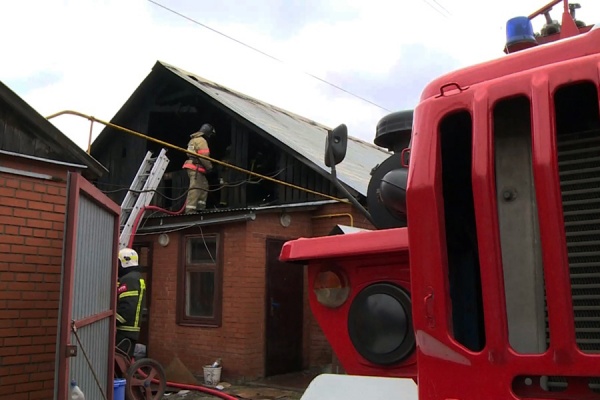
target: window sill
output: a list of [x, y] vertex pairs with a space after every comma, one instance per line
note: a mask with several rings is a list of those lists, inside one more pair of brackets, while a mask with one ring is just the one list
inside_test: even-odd
[[181, 322], [177, 322], [178, 327], [179, 326], [192, 327], [209, 328], [220, 328], [222, 324], [214, 323], [201, 322], [187, 321], [183, 321]]

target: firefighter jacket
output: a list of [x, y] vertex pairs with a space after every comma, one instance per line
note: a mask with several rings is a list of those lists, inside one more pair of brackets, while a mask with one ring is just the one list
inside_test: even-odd
[[139, 271], [134, 270], [127, 273], [119, 279], [117, 294], [117, 325], [116, 329], [124, 333], [130, 333], [130, 336], [135, 338], [139, 335], [141, 323], [141, 316], [145, 299], [146, 285]]
[[[191, 139], [188, 144], [187, 150], [194, 153], [206, 156], [210, 156], [210, 152], [207, 141], [202, 137], [203, 133], [197, 132], [191, 135]], [[185, 161], [183, 168], [195, 170], [202, 173], [206, 173], [212, 169], [212, 164], [209, 160], [197, 157], [194, 157], [188, 154], [188, 160]]]

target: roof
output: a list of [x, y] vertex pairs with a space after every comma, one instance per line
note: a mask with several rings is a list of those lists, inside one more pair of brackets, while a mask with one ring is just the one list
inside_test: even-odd
[[[282, 147], [287, 148], [326, 173], [330, 172], [323, 159], [328, 127], [303, 117], [235, 91], [163, 62], [158, 61], [153, 69], [164, 68], [177, 76], [231, 110], [261, 130], [274, 138]], [[349, 137], [348, 144], [348, 149], [345, 160], [336, 167], [337, 176], [339, 180], [366, 197], [370, 176], [370, 171], [377, 165], [389, 157], [391, 153], [384, 149], [356, 138]]]
[[[40, 139], [51, 148], [54, 154], [49, 156], [51, 160], [80, 166], [89, 168], [90, 174], [97, 177], [108, 171], [97, 161], [82, 149], [45, 118], [36, 111], [21, 98], [0, 81], [0, 103], [5, 103], [8, 107], [9, 112], [14, 115], [28, 127], [27, 132], [32, 134]], [[31, 156], [40, 156], [37, 154], [28, 154]], [[2, 149], [10, 151], [14, 149]], [[46, 157], [40, 157], [41, 160]]]
[[256, 214], [274, 211], [279, 213], [308, 210], [325, 205], [339, 203], [335, 200], [320, 200], [320, 201], [264, 206], [240, 208], [235, 208], [207, 209], [195, 212], [183, 214], [168, 214], [159, 212], [148, 216], [145, 225], [139, 228], [138, 232], [156, 232], [174, 229], [181, 229], [201, 225], [213, 225], [234, 222], [253, 220], [256, 218]]

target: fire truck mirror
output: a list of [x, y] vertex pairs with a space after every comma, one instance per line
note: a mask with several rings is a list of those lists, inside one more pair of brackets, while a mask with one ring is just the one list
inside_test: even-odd
[[345, 124], [341, 124], [332, 131], [329, 131], [326, 139], [325, 154], [324, 161], [326, 166], [331, 167], [342, 162], [345, 157], [347, 148], [348, 132], [347, 128]]

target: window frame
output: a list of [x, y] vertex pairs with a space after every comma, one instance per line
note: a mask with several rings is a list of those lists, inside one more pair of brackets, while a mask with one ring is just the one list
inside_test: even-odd
[[[222, 323], [222, 288], [223, 270], [222, 250], [223, 244], [222, 240], [223, 236], [220, 231], [208, 231], [201, 234], [196, 234], [182, 235], [181, 239], [180, 254], [181, 254], [177, 277], [178, 283], [176, 322], [178, 325], [187, 326], [220, 327]], [[213, 304], [214, 312], [212, 317], [202, 317], [188, 316], [186, 312], [187, 288], [187, 281], [188, 271], [209, 271], [214, 272], [214, 285]], [[188, 263], [188, 246], [194, 238], [202, 240], [203, 237], [216, 237], [216, 246], [215, 263]]]

